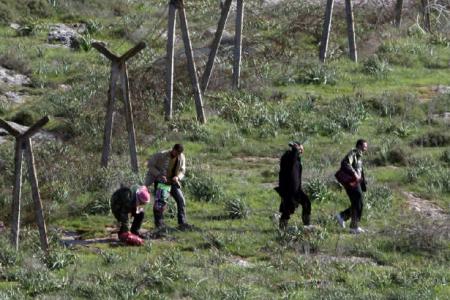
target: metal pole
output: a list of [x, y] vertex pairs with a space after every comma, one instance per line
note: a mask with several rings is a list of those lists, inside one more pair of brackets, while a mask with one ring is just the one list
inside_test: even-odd
[[242, 34], [243, 30], [244, 12], [244, 0], [237, 0], [236, 16], [235, 37], [234, 61], [233, 72], [233, 89], [240, 89], [240, 74], [241, 70], [242, 50]]
[[319, 55], [319, 59], [321, 62], [325, 62], [328, 46], [331, 29], [332, 17], [334, 2], [334, 0], [327, 0], [326, 8], [325, 11], [323, 28], [320, 48]]

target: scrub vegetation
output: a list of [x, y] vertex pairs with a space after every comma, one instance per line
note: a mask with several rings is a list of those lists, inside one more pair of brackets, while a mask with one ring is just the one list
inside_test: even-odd
[[[30, 187], [26, 179], [23, 186], [20, 251], [16, 252], [9, 244], [9, 227], [14, 169], [14, 140], [6, 136], [0, 146], [0, 218], [6, 229], [0, 228], [0, 299], [414, 299], [448, 299], [450, 295], [450, 134], [450, 40], [448, 22], [448, 2], [441, 1], [431, 10], [432, 32], [424, 31], [417, 8], [407, 6], [401, 27], [393, 26], [392, 7], [354, 7], [359, 63], [348, 60], [344, 5], [336, 3], [327, 63], [317, 61], [324, 8], [323, 2], [287, 0], [269, 8], [261, 4], [271, 1], [250, 0], [246, 2], [241, 90], [231, 90], [233, 47], [225, 43], [221, 46], [209, 89], [203, 98], [208, 122], [203, 126], [195, 120], [195, 106], [185, 65], [181, 37], [177, 32], [173, 121], [164, 122], [164, 66], [167, 1], [0, 0], [0, 67], [30, 77], [30, 84], [11, 87], [0, 81], [0, 118], [29, 126], [47, 114], [51, 119], [44, 129], [57, 138], [32, 141], [51, 248], [49, 257], [40, 252]], [[179, 142], [184, 144], [188, 170], [183, 184], [188, 222], [195, 226], [191, 231], [177, 231], [175, 210], [169, 208], [166, 233], [147, 239], [143, 247], [127, 247], [109, 239], [116, 224], [108, 206], [111, 194], [120, 186], [144, 181], [147, 158], [156, 151], [169, 148]], [[123, 103], [117, 101], [110, 168], [100, 168], [110, 63], [89, 45], [93, 41], [102, 41], [115, 53], [122, 54], [140, 40], [149, 45], [128, 64], [140, 173], [131, 172]], [[304, 143], [303, 187], [313, 200], [311, 228], [303, 227], [298, 210], [285, 231], [278, 230], [279, 195], [273, 190], [278, 180], [279, 159], [291, 139]], [[369, 232], [354, 236], [338, 227], [334, 215], [349, 205], [346, 193], [333, 179], [341, 160], [359, 138], [366, 138], [370, 148], [364, 159], [368, 184], [361, 226]], [[216, 25], [220, 15], [218, 0], [184, 0], [199, 73], [203, 72], [211, 36], [204, 31]], [[50, 26], [57, 23], [80, 24], [85, 28], [75, 49], [46, 43]], [[27, 95], [25, 103], [13, 104], [3, 96], [8, 90]], [[154, 231], [152, 208], [148, 205], [143, 229]], [[225, 30], [234, 33], [234, 11]], [[72, 234], [80, 240], [67, 241]]]

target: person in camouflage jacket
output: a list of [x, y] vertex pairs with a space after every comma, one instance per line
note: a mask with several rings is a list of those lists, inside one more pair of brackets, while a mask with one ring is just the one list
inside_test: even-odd
[[[139, 231], [144, 219], [144, 205], [150, 202], [150, 195], [146, 186], [133, 185], [130, 188], [126, 187], [122, 187], [114, 192], [111, 198], [111, 211], [120, 224], [120, 228], [118, 234], [120, 239], [127, 242], [127, 237], [140, 236]], [[129, 225], [129, 218], [130, 215], [134, 218], [130, 229]]]
[[341, 162], [341, 169], [354, 178], [353, 184], [344, 186], [351, 203], [350, 207], [336, 215], [337, 221], [341, 227], [345, 228], [345, 221], [351, 218], [350, 229], [350, 233], [361, 233], [365, 231], [358, 225], [362, 217], [363, 205], [363, 194], [367, 189], [363, 166], [363, 153], [367, 151], [368, 147], [367, 140], [359, 139], [356, 143], [356, 148], [351, 150], [344, 158]]

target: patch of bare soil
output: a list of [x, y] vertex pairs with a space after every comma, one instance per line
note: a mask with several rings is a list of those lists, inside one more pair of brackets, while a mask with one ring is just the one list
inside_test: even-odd
[[406, 198], [409, 208], [414, 211], [424, 216], [433, 219], [431, 220], [436, 220], [440, 221], [445, 220], [449, 218], [449, 216], [442, 208], [428, 200], [419, 197], [410, 192], [403, 192], [403, 194]]

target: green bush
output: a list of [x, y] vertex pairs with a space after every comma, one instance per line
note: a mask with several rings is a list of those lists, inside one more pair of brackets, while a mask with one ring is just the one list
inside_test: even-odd
[[277, 239], [281, 246], [287, 248], [293, 249], [300, 253], [313, 253], [318, 252], [320, 247], [323, 243], [329, 236], [328, 232], [325, 228], [317, 227], [313, 228], [309, 228], [302, 226], [290, 226], [284, 231], [278, 231]]
[[415, 139], [411, 142], [411, 145], [415, 146], [430, 147], [438, 147], [449, 146], [450, 144], [450, 134], [447, 132], [438, 131], [434, 132], [429, 132]]
[[21, 74], [27, 75], [27, 76], [31, 75], [32, 71], [31, 69], [30, 62], [29, 61], [24, 59], [16, 54], [15, 53], [7, 52], [7, 53], [0, 55], [0, 65], [8, 69], [13, 70]]
[[250, 213], [250, 210], [246, 202], [239, 198], [234, 198], [225, 202], [224, 209], [225, 213], [227, 214], [229, 218], [234, 219], [243, 219], [247, 218]]
[[441, 160], [442, 161], [448, 164], [450, 164], [450, 149], [445, 149], [447, 150], [444, 150], [440, 158]]
[[366, 59], [363, 63], [362, 69], [364, 73], [378, 78], [385, 78], [391, 70], [387, 61], [380, 59], [377, 55], [373, 55]]
[[106, 195], [98, 194], [95, 199], [88, 203], [83, 209], [83, 213], [89, 214], [92, 215], [105, 215], [109, 214], [110, 210], [110, 202], [109, 195], [104, 196]]
[[40, 294], [49, 293], [66, 288], [69, 283], [66, 276], [60, 279], [48, 271], [37, 270], [27, 271], [22, 272], [19, 278], [19, 282], [21, 286], [26, 292], [29, 296], [35, 297]]
[[369, 212], [369, 215], [378, 214], [382, 214], [388, 210], [392, 206], [393, 196], [391, 189], [385, 185], [373, 185], [368, 187], [368, 191], [365, 195], [365, 204], [366, 208]]
[[302, 63], [297, 66], [294, 74], [286, 74], [281, 77], [275, 81], [275, 84], [279, 86], [285, 86], [291, 84], [305, 84], [328, 85], [335, 85], [337, 81], [337, 73], [335, 69], [325, 64], [318, 62], [311, 62], [309, 63]]
[[422, 158], [424, 159], [412, 159], [409, 164], [409, 166], [406, 171], [406, 181], [410, 183], [412, 183], [417, 182], [420, 177], [425, 176], [426, 176], [432, 172], [436, 167], [431, 159], [427, 158]]
[[210, 202], [214, 202], [218, 201], [223, 198], [223, 192], [222, 188], [212, 177], [207, 175], [207, 174], [195, 172], [188, 172], [186, 178], [186, 188], [191, 195], [196, 199], [201, 201]]
[[9, 240], [4, 236], [0, 237], [0, 249], [1, 247], [0, 256], [0, 271], [2, 267], [8, 267], [16, 265], [20, 260], [20, 255], [12, 246]]
[[327, 183], [324, 179], [320, 178], [313, 178], [306, 183], [305, 187], [305, 191], [309, 196], [311, 201], [324, 202], [332, 199], [332, 194], [329, 190], [327, 184]]
[[325, 113], [327, 118], [322, 120], [322, 126], [323, 128], [322, 133], [326, 135], [330, 135], [335, 134], [338, 130], [340, 128], [346, 131], [352, 132], [356, 132], [360, 124], [367, 116], [367, 112], [365, 108], [364, 104], [361, 100], [348, 97], [349, 96], [343, 96], [335, 99], [326, 107]]
[[48, 269], [53, 270], [57, 270], [62, 269], [68, 266], [69, 265], [74, 264], [76, 260], [76, 255], [69, 250], [64, 248], [58, 247], [54, 247], [49, 251], [48, 255], [45, 255], [43, 259]]

